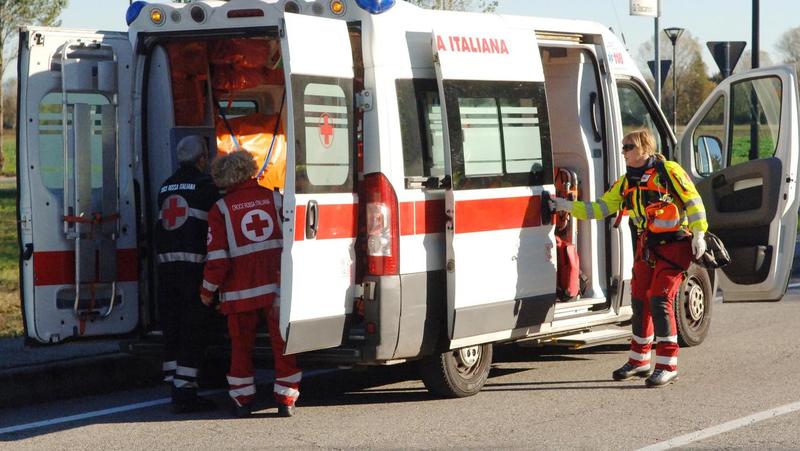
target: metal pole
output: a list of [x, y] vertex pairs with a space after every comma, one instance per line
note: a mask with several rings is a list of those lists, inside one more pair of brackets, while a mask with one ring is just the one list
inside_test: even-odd
[[677, 129], [677, 109], [678, 111], [677, 96], [678, 88], [677, 86], [676, 77], [678, 66], [676, 63], [676, 44], [677, 43], [673, 42], [672, 74], [673, 82], [673, 131], [677, 137], [678, 134]]
[[751, 56], [752, 68], [756, 68], [760, 67], [760, 42], [759, 35], [760, 11], [759, 0], [753, 0], [752, 5], [752, 54]]
[[659, 26], [660, 4], [659, 2], [658, 10], [659, 10], [654, 20], [654, 45], [655, 53], [654, 57], [655, 75], [655, 94], [656, 100], [659, 105], [661, 104], [661, 66], [660, 59], [659, 36], [660, 24]]

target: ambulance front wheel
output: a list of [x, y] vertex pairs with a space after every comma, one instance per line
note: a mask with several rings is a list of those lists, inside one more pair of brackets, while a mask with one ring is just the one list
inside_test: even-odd
[[684, 348], [698, 345], [703, 342], [708, 333], [712, 315], [713, 297], [711, 280], [707, 271], [693, 263], [688, 270], [686, 278], [682, 284], [675, 302], [675, 311], [679, 345]]
[[485, 344], [452, 350], [439, 354], [426, 357], [419, 362], [420, 375], [426, 388], [434, 395], [450, 398], [458, 398], [471, 396], [479, 392], [487, 381], [492, 361], [492, 343]]

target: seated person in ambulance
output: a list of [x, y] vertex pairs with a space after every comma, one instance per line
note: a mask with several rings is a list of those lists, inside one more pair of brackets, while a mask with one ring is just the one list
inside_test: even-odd
[[279, 287], [282, 244], [281, 224], [276, 206], [279, 197], [274, 192], [260, 186], [254, 177], [258, 168], [251, 154], [246, 151], [237, 151], [217, 158], [212, 165], [212, 176], [217, 186], [227, 191], [226, 195], [213, 206], [208, 215], [209, 230], [207, 259], [201, 290], [201, 300], [207, 305], [211, 305], [213, 294], [218, 290], [220, 294], [220, 312], [227, 316], [228, 329], [231, 340], [231, 362], [228, 376], [234, 416], [242, 418], [250, 415], [256, 390], [252, 351], [255, 344], [258, 321], [262, 316], [267, 323], [275, 365], [274, 397], [279, 406], [278, 415], [287, 417], [294, 415], [294, 406], [299, 394], [299, 385], [302, 375], [294, 355], [282, 355], [285, 345], [279, 330]]
[[[628, 134], [623, 138], [622, 149], [628, 171], [599, 199], [593, 202], [568, 201], [562, 198], [554, 198], [551, 207], [559, 211], [569, 211], [577, 219], [602, 219], [620, 210], [626, 210], [637, 231], [631, 298], [633, 312], [632, 323], [633, 334], [628, 362], [612, 373], [613, 380], [626, 380], [636, 376], [647, 377], [644, 384], [648, 387], [662, 387], [677, 379], [677, 358], [679, 350], [674, 302], [685, 273], [694, 258], [699, 259], [707, 249], [704, 236], [708, 226], [701, 197], [681, 166], [657, 154], [655, 139], [649, 129], [639, 129]], [[650, 353], [655, 331], [656, 353], [655, 370], [651, 373]]]

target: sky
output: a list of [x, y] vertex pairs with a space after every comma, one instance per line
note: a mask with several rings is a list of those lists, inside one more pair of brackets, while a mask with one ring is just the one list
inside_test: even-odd
[[[652, 42], [654, 38], [654, 20], [650, 17], [629, 16], [629, 0], [500, 0], [498, 12], [502, 13], [587, 20], [596, 21], [613, 28], [619, 36], [623, 36], [631, 54], [637, 57], [639, 47], [646, 41]], [[660, 19], [660, 28], [679, 27], [689, 30], [703, 45], [708, 41], [744, 41], [748, 43], [745, 50], [751, 49], [751, 22], [752, 0], [661, 0], [662, 15]], [[68, 6], [61, 15], [62, 27], [116, 30], [125, 30], [125, 12], [128, 6], [128, 0], [68, 0]], [[800, 0], [761, 0], [761, 50], [769, 53], [775, 63], [782, 61], [774, 46], [783, 32], [800, 24]], [[712, 74], [718, 71], [710, 53], [704, 47], [703, 56]], [[163, 0], [155, 3], [169, 3]], [[661, 58], [669, 58], [668, 54]]]

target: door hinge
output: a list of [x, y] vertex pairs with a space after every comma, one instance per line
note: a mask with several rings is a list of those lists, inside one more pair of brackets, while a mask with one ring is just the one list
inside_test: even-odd
[[31, 221], [30, 217], [26, 214], [22, 214], [20, 218], [20, 226], [22, 230], [30, 230], [31, 228]]
[[371, 111], [373, 108], [373, 96], [370, 90], [363, 90], [356, 94], [356, 106], [361, 112], [367, 111]]

